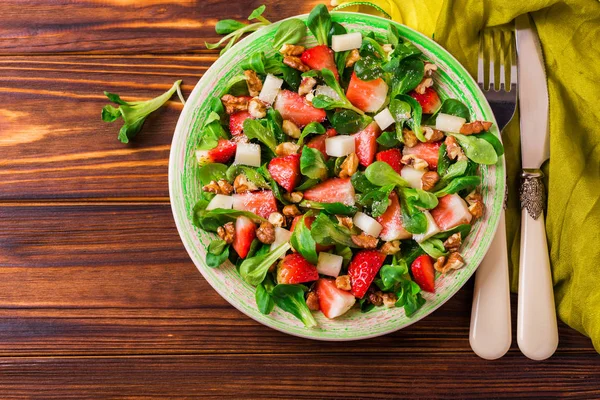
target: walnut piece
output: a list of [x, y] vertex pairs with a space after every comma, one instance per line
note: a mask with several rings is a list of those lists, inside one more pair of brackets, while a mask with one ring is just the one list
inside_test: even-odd
[[223, 96], [222, 95], [221, 100], [226, 110], [227, 114], [233, 114], [234, 112], [247, 110], [249, 101], [247, 97], [245, 96], [236, 97], [229, 94], [227, 94]]
[[469, 194], [465, 199], [469, 205], [468, 210], [475, 218], [479, 218], [483, 215], [484, 209], [483, 199], [481, 195], [475, 190]]
[[381, 247], [380, 251], [384, 254], [388, 255], [392, 255], [398, 253], [400, 250], [400, 242], [399, 240], [396, 240], [392, 241], [383, 243], [385, 244]]
[[298, 153], [299, 147], [296, 143], [288, 142], [283, 142], [276, 147], [276, 155], [279, 156], [285, 156]]
[[289, 217], [294, 217], [300, 215], [302, 215], [301, 214], [297, 206], [295, 205], [286, 205], [285, 207], [284, 205], [282, 212], [284, 216]]
[[255, 71], [251, 70], [244, 70], [244, 74], [246, 77], [246, 81], [248, 89], [250, 96], [254, 97], [259, 95], [261, 91], [263, 86], [262, 82]]
[[303, 63], [302, 62], [300, 58], [296, 56], [285, 56], [283, 60], [283, 63], [288, 66], [302, 72], [306, 72], [310, 70], [310, 68]]
[[351, 290], [351, 280], [349, 276], [350, 275], [341, 275], [337, 277], [336, 278], [335, 282], [337, 288], [342, 290], [349, 291]]
[[421, 94], [425, 94], [426, 89], [433, 86], [433, 79], [429, 77], [424, 77], [414, 90], [416, 93]]
[[292, 203], [299, 203], [302, 201], [303, 197], [303, 193], [298, 191], [294, 192], [288, 193], [283, 194], [284, 199]]
[[276, 212], [274, 212], [270, 214], [268, 218], [268, 222], [275, 226], [279, 227], [283, 227], [285, 224], [285, 220], [284, 216], [280, 213]]
[[301, 132], [298, 126], [293, 122], [289, 120], [283, 120], [282, 127], [283, 132], [288, 136], [292, 138], [297, 139], [301, 136]]
[[443, 244], [445, 249], [451, 253], [456, 252], [458, 251], [462, 243], [462, 239], [460, 231], [450, 236]]
[[313, 291], [312, 291], [307, 294], [306, 301], [306, 303], [310, 311], [318, 311], [319, 309], [319, 299], [317, 293]]
[[445, 263], [446, 259], [446, 257], [445, 256], [441, 256], [437, 258], [434, 264], [434, 269], [439, 272], [441, 272]]
[[309, 94], [313, 89], [317, 83], [316, 79], [312, 77], [303, 77], [301, 81], [300, 86], [299, 84], [298, 94], [302, 96]]
[[492, 125], [492, 122], [484, 121], [474, 121], [472, 122], [463, 124], [463, 125], [460, 129], [460, 133], [463, 134], [468, 135], [481, 133], [483, 131], [488, 131]]
[[449, 255], [441, 267], [438, 265], [441, 257], [438, 259], [434, 265], [434, 268], [440, 273], [444, 274], [451, 270], [456, 270], [464, 267], [465, 263], [463, 258], [458, 252], [454, 252]]
[[351, 235], [351, 239], [353, 243], [357, 246], [361, 248], [368, 249], [375, 249], [377, 246], [379, 239], [363, 232], [358, 235]]
[[396, 295], [393, 293], [383, 293], [381, 297], [382, 297], [383, 303], [386, 307], [391, 308], [395, 307], [395, 303], [396, 303], [398, 299]]
[[345, 178], [350, 177], [355, 174], [358, 168], [359, 161], [358, 156], [354, 153], [350, 153], [345, 159], [342, 163], [340, 167], [340, 171], [339, 176], [341, 178]]
[[284, 44], [279, 51], [282, 55], [287, 56], [299, 56], [305, 51], [305, 47], [300, 45], [286, 44]]
[[213, 180], [214, 181], [210, 181], [210, 183], [204, 186], [203, 186], [202, 190], [205, 192], [213, 193], [216, 194], [220, 194], [221, 192], [221, 190], [217, 182]]
[[383, 293], [379, 291], [376, 292], [368, 294], [368, 298], [369, 302], [378, 307], [383, 305], [383, 299], [382, 297]]
[[408, 147], [411, 148], [415, 146], [420, 142], [413, 131], [406, 128], [404, 128], [402, 132], [404, 144]]
[[448, 157], [452, 160], [458, 159], [458, 161], [467, 160], [467, 158], [464, 153], [462, 149], [456, 140], [453, 136], [447, 136], [445, 142], [446, 146], [447, 146], [446, 150]]
[[427, 142], [430, 143], [436, 142], [440, 141], [444, 139], [444, 133], [441, 131], [430, 127], [424, 126], [422, 129], [424, 133], [424, 136]]
[[217, 182], [217, 183], [220, 190], [220, 193], [226, 195], [230, 195], [233, 191], [233, 186], [226, 180], [222, 179]]
[[338, 219], [339, 224], [349, 229], [352, 229], [353, 227], [353, 221], [351, 217], [345, 216], [336, 215], [337, 221]]
[[256, 119], [264, 118], [266, 115], [266, 104], [261, 101], [258, 97], [253, 97], [249, 102], [248, 107], [248, 111], [251, 116], [252, 117]]
[[424, 68], [424, 75], [427, 76], [432, 76], [433, 72], [437, 71], [438, 67], [435, 64], [426, 62]]
[[345, 66], [347, 68], [352, 67], [361, 57], [358, 49], [353, 49], [348, 55], [346, 59]]
[[258, 190], [258, 188], [253, 182], [249, 181], [245, 175], [244, 174], [240, 174], [235, 178], [233, 186], [236, 193], [240, 194], [253, 191]]
[[262, 222], [256, 232], [256, 236], [261, 243], [268, 244], [272, 244], [275, 240], [275, 232], [274, 225], [267, 221], [268, 222]]
[[228, 244], [230, 244], [234, 241], [235, 235], [235, 227], [233, 222], [230, 222], [217, 229], [217, 235]]
[[428, 169], [428, 163], [424, 160], [419, 158], [414, 154], [407, 154], [409, 155], [404, 155], [401, 160], [402, 163], [408, 166], [410, 166], [417, 170], [422, 171], [427, 171]]
[[429, 171], [422, 175], [421, 180], [422, 190], [429, 191], [434, 188], [440, 179], [440, 178], [439, 174], [435, 171]]

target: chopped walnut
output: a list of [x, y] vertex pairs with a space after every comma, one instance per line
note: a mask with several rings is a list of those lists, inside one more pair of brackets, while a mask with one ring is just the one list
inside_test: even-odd
[[287, 56], [299, 56], [305, 51], [305, 47], [300, 45], [286, 44], [284, 44], [279, 51], [282, 55]]
[[337, 277], [336, 278], [335, 282], [337, 288], [342, 290], [349, 291], [351, 290], [351, 280], [349, 275], [341, 275]]
[[262, 90], [263, 84], [255, 71], [251, 70], [244, 70], [244, 74], [246, 77], [246, 81], [248, 89], [250, 96], [254, 97], [259, 95], [261, 90]]
[[441, 267], [438, 265], [440, 260], [436, 261], [434, 268], [440, 273], [444, 274], [451, 270], [456, 270], [464, 267], [465, 263], [463, 257], [457, 252], [455, 252], [450, 254]]
[[429, 127], [424, 126], [422, 129], [424, 133], [424, 136], [427, 142], [430, 143], [436, 142], [440, 141], [444, 139], [444, 134], [442, 131]]
[[352, 67], [361, 57], [358, 49], [353, 49], [348, 55], [346, 59], [345, 66], [347, 68]]
[[415, 146], [420, 142], [413, 131], [406, 128], [404, 128], [402, 132], [404, 144], [408, 147], [411, 148]]
[[424, 77], [414, 90], [416, 93], [421, 94], [425, 94], [426, 89], [433, 86], [433, 79], [429, 77]]
[[309, 94], [313, 89], [317, 83], [316, 79], [312, 77], [303, 77], [301, 81], [300, 86], [299, 84], [298, 94], [302, 96]]
[[432, 76], [433, 72], [437, 71], [438, 68], [436, 64], [426, 62], [424, 68], [424, 75], [427, 76]]
[[303, 197], [303, 193], [299, 191], [295, 191], [297, 192], [286, 193], [283, 195], [284, 199], [292, 203], [299, 203], [302, 201]]
[[284, 205], [282, 212], [284, 216], [289, 217], [294, 217], [300, 215], [302, 215], [301, 214], [297, 206], [295, 205], [286, 205], [285, 207]]
[[248, 107], [248, 111], [251, 116], [252, 117], [256, 119], [264, 118], [266, 115], [266, 104], [261, 101], [258, 97], [253, 97], [249, 102]]
[[446, 150], [448, 157], [452, 160], [456, 159], [459, 161], [466, 160], [467, 158], [464, 153], [462, 149], [456, 140], [453, 136], [447, 136], [445, 142], [446, 146], [447, 146]]
[[352, 218], [345, 216], [336, 215], [337, 221], [338, 219], [339, 224], [349, 229], [352, 229], [354, 224]]
[[282, 129], [284, 133], [288, 136], [292, 138], [297, 139], [301, 136], [301, 132], [298, 126], [293, 122], [289, 120], [284, 120], [282, 124]]
[[223, 96], [222, 95], [221, 100], [226, 110], [227, 114], [233, 114], [234, 112], [247, 110], [249, 101], [247, 97], [245, 96], [236, 97], [229, 94], [227, 94]]
[[357, 246], [361, 248], [368, 249], [376, 249], [379, 239], [363, 232], [358, 235], [351, 235], [351, 239], [353, 243]]
[[235, 178], [233, 186], [235, 191], [235, 192], [239, 194], [248, 192], [258, 190], [258, 188], [253, 182], [249, 181], [245, 175], [244, 174], [240, 174]]
[[380, 251], [384, 254], [388, 255], [392, 255], [398, 253], [400, 250], [400, 242], [399, 240], [396, 240], [392, 241], [383, 243], [385, 244], [381, 247]]
[[441, 256], [437, 258], [434, 264], [434, 269], [439, 272], [441, 272], [446, 261], [446, 257], [445, 256]]
[[428, 169], [428, 163], [424, 160], [417, 157], [416, 155], [412, 154], [407, 154], [409, 155], [404, 155], [401, 160], [402, 163], [408, 166], [410, 166], [417, 170], [422, 171], [427, 171]]
[[383, 303], [386, 307], [391, 308], [395, 307], [395, 305], [398, 299], [396, 295], [393, 293], [383, 293], [381, 297], [382, 297]]
[[475, 191], [472, 191], [465, 199], [469, 205], [468, 210], [475, 218], [479, 218], [483, 215], [484, 209], [483, 199], [481, 195]]
[[274, 225], [269, 222], [262, 222], [258, 229], [256, 231], [256, 236], [259, 241], [265, 244], [272, 244], [275, 240], [275, 232]]
[[429, 171], [422, 175], [421, 180], [422, 190], [429, 191], [434, 188], [437, 183], [440, 179], [440, 178], [439, 174], [435, 171]]
[[296, 56], [285, 56], [283, 60], [283, 63], [288, 66], [302, 72], [306, 72], [310, 70], [310, 68], [302, 62], [300, 58]]
[[313, 291], [312, 291], [307, 294], [306, 301], [306, 303], [310, 311], [318, 311], [319, 309], [319, 299], [317, 293]]
[[378, 307], [383, 305], [383, 299], [382, 297], [383, 293], [379, 291], [376, 292], [368, 294], [368, 298], [369, 302]]
[[462, 239], [460, 231], [450, 236], [443, 244], [445, 249], [451, 253], [456, 252], [458, 251], [462, 243]]
[[204, 186], [203, 186], [202, 190], [205, 192], [213, 193], [216, 194], [220, 194], [221, 192], [221, 190], [217, 182], [213, 180], [208, 184]]
[[235, 227], [233, 222], [230, 222], [217, 229], [217, 235], [228, 244], [232, 243], [235, 237]]
[[342, 163], [340, 167], [340, 171], [339, 176], [341, 178], [345, 178], [350, 177], [355, 174], [358, 168], [359, 161], [358, 156], [354, 153], [350, 153], [345, 159]]
[[483, 131], [488, 131], [492, 125], [492, 122], [482, 121], [473, 121], [475, 122], [465, 123], [460, 129], [460, 133], [463, 134], [468, 135], [481, 133]]
[[268, 222], [275, 226], [279, 227], [283, 227], [285, 224], [285, 220], [284, 216], [280, 213], [276, 212], [274, 212], [270, 214], [268, 218]]
[[226, 180], [222, 179], [217, 182], [217, 183], [220, 190], [221, 194], [228, 195], [230, 195], [233, 191], [233, 186]]
[[290, 142], [283, 142], [276, 147], [276, 155], [279, 156], [285, 156], [298, 153], [299, 147], [297, 144]]

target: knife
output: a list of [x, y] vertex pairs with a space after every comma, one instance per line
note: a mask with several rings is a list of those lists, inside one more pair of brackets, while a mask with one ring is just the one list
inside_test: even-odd
[[542, 181], [543, 174], [540, 169], [543, 162], [549, 158], [548, 108], [549, 104], [547, 84], [542, 52], [538, 36], [531, 24], [529, 15], [525, 14], [516, 18], [516, 38], [518, 58], [519, 102], [521, 136], [522, 178], [520, 194], [521, 204], [521, 235], [517, 332], [517, 342], [522, 353], [531, 359], [542, 360], [551, 356], [556, 350], [558, 343], [558, 335], [556, 314], [544, 218], [545, 191]]

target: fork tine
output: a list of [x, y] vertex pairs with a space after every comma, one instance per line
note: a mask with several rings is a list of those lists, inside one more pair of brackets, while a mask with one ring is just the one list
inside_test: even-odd
[[480, 35], [478, 54], [478, 59], [477, 80], [478, 84], [482, 90], [485, 90], [484, 85], [485, 81], [484, 58], [484, 46], [485, 36], [483, 32], [481, 32]]
[[499, 57], [500, 59], [500, 76], [499, 74], [500, 81], [500, 85], [499, 90], [504, 91], [506, 90], [505, 69], [506, 60], [505, 45], [505, 40], [504, 40], [506, 35], [501, 30], [500, 35], [499, 45], [500, 51]]
[[512, 30], [510, 38], [510, 54], [511, 58], [510, 79], [511, 86], [510, 86], [509, 90], [516, 90], [518, 82], [517, 64], [516, 41], [515, 34]]
[[488, 54], [489, 60], [489, 81], [488, 90], [495, 90], [495, 70], [496, 52], [494, 36], [495, 36], [493, 29], [490, 33], [489, 38]]

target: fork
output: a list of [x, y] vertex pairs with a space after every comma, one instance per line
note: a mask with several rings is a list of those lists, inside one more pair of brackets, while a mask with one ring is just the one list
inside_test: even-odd
[[[492, 360], [502, 357], [511, 346], [511, 323], [508, 260], [504, 210], [502, 210], [499, 225], [488, 251], [476, 273], [470, 327], [469, 342], [474, 352], [482, 358]], [[492, 109], [500, 131], [504, 129], [515, 113], [517, 101], [517, 66], [514, 28], [507, 43], [503, 38], [504, 32], [493, 30], [481, 33], [479, 49], [477, 81]], [[496, 88], [495, 72], [499, 72], [499, 89]], [[509, 72], [508, 87], [506, 83], [506, 72]], [[488, 67], [486, 70], [485, 57], [487, 53]], [[507, 192], [505, 192], [505, 208]]]

